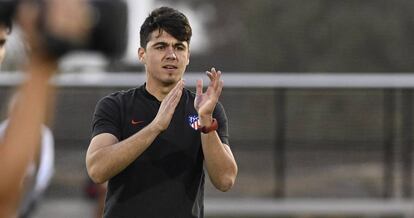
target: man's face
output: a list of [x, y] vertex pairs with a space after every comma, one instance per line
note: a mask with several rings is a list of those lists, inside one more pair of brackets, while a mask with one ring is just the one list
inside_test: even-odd
[[151, 33], [150, 39], [145, 49], [140, 48], [138, 52], [140, 60], [146, 67], [148, 82], [154, 82], [159, 84], [168, 85], [174, 84], [182, 78], [187, 66], [189, 63], [189, 46], [187, 42], [179, 41], [164, 30], [160, 32], [156, 30]]
[[1, 25], [0, 26], [0, 64], [2, 63], [5, 56], [6, 49], [5, 48], [6, 41], [8, 33], [8, 29], [5, 26]]

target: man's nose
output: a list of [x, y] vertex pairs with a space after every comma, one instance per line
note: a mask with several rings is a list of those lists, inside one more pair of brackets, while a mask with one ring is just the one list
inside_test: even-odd
[[166, 55], [167, 59], [175, 60], [177, 58], [174, 48], [170, 47], [168, 47], [166, 52], [168, 53]]

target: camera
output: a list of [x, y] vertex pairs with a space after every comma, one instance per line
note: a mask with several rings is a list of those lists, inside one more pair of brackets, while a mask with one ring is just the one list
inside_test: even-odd
[[[127, 42], [127, 6], [125, 2], [121, 0], [87, 0], [88, 9], [91, 20], [91, 24], [87, 36], [82, 41], [76, 40], [72, 40], [66, 37], [60, 37], [48, 30], [45, 17], [44, 15], [49, 9], [47, 0], [28, 0], [34, 4], [38, 4], [40, 11], [40, 15], [37, 21], [43, 47], [51, 56], [59, 57], [70, 51], [77, 50], [83, 50], [94, 51], [102, 53], [109, 58], [118, 58], [122, 56], [125, 50]], [[12, 21], [17, 8], [22, 1], [28, 1], [26, 0], [0, 0], [0, 21], [7, 24]], [[68, 0], [60, 0], [64, 1]]]

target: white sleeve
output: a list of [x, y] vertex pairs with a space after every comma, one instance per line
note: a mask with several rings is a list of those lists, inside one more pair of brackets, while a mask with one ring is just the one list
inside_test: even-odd
[[36, 195], [41, 195], [45, 190], [49, 184], [53, 176], [54, 172], [54, 139], [53, 135], [51, 131], [48, 127], [44, 126], [42, 128], [42, 139], [40, 157], [40, 161], [39, 168], [37, 174], [36, 183], [34, 189]]
[[0, 141], [3, 140], [3, 139], [7, 125], [8, 125], [8, 120], [5, 120], [1, 122], [0, 125], [0, 139], [1, 139]]

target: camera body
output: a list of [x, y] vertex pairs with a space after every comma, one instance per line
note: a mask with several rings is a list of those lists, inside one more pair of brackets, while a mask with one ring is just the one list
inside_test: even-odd
[[0, 0], [0, 23], [11, 27], [11, 21], [14, 14], [17, 3], [17, 1], [9, 0]]
[[[109, 58], [118, 58], [122, 56], [125, 50], [127, 43], [127, 6], [125, 2], [121, 0], [88, 0], [87, 2], [91, 12], [92, 21], [89, 33], [85, 40], [81, 43], [75, 42], [55, 35], [47, 30], [44, 17], [40, 16], [38, 21], [37, 21], [42, 43], [44, 47], [50, 55], [57, 57], [61, 56], [72, 50], [83, 50], [96, 51], [102, 53]], [[16, 10], [21, 0], [0, 0], [0, 21], [3, 23], [9, 23], [13, 18]], [[48, 10], [47, 1], [41, 0], [30, 0], [39, 4], [41, 10], [40, 14], [44, 14], [44, 10]]]

